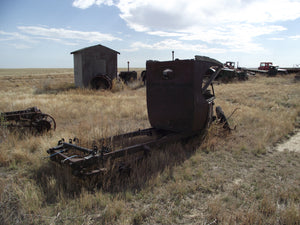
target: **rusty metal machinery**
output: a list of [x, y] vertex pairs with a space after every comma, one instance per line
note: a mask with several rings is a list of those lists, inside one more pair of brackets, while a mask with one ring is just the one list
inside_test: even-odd
[[215, 97], [214, 93], [208, 94], [208, 88], [212, 81], [213, 80], [205, 82], [206, 75], [209, 74], [211, 67], [218, 67], [222, 68], [222, 64], [216, 61], [206, 57], [198, 58], [198, 60], [179, 60], [164, 62], [152, 61], [148, 61], [146, 66], [147, 72], [147, 101], [148, 115], [151, 126], [156, 128], [180, 132], [198, 131], [204, 129], [208, 121], [211, 117], [213, 101]]
[[125, 84], [129, 84], [127, 83], [135, 80], [137, 80], [137, 72], [135, 71], [122, 71], [123, 72], [120, 72], [119, 77]]
[[146, 65], [147, 77], [147, 101], [148, 117], [152, 127], [147, 129], [137, 131], [100, 139], [95, 141], [91, 148], [81, 147], [77, 138], [68, 141], [60, 140], [56, 146], [47, 150], [50, 159], [60, 164], [69, 166], [72, 170], [74, 175], [79, 176], [84, 176], [102, 173], [106, 171], [111, 165], [131, 157], [143, 157], [149, 153], [154, 146], [160, 146], [161, 144], [171, 142], [190, 137], [205, 131], [213, 120], [213, 108], [215, 96], [212, 83], [223, 67], [222, 63], [210, 58], [196, 55], [195, 59], [189, 60], [178, 60], [161, 62], [157, 61], [147, 61]]
[[193, 135], [192, 133], [180, 133], [152, 128], [146, 129], [110, 137], [99, 140], [94, 144], [92, 148], [86, 148], [78, 145], [79, 140], [76, 138], [66, 141], [63, 139], [59, 141], [57, 146], [47, 150], [50, 159], [59, 163], [60, 164], [69, 166], [72, 170], [73, 174], [80, 177], [102, 173], [107, 171], [107, 164], [113, 164], [119, 163], [118, 166], [122, 165], [122, 161], [130, 161], [132, 156], [136, 159], [139, 157], [144, 157], [150, 152], [152, 147], [161, 145], [161, 144], [176, 140]]
[[29, 128], [29, 129], [38, 133], [43, 133], [50, 130], [55, 130], [56, 128], [56, 123], [53, 117], [47, 114], [42, 113], [41, 110], [36, 107], [32, 107], [27, 109], [18, 111], [4, 112], [0, 114], [2, 120], [1, 125], [10, 128], [18, 128], [16, 129], [25, 128]]
[[112, 87], [112, 80], [111, 78], [107, 76], [102, 74], [98, 74], [98, 75], [92, 78], [90, 82], [90, 86], [92, 89], [99, 90], [111, 89]]

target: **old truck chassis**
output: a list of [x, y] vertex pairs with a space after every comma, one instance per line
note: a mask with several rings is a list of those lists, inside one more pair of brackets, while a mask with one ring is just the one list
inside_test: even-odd
[[[164, 115], [156, 114], [157, 102], [161, 104], [160, 99], [151, 97], [151, 88], [157, 93], [162, 85], [153, 85], [156, 81], [150, 79], [147, 85], [147, 94], [148, 115], [150, 109], [153, 116], [149, 118], [152, 128], [145, 129], [100, 139], [95, 142], [92, 148], [81, 147], [77, 138], [67, 140], [61, 139], [56, 146], [47, 150], [50, 159], [62, 165], [66, 165], [70, 167], [74, 175], [81, 177], [85, 177], [91, 175], [104, 173], [113, 165], [118, 166], [118, 163], [122, 162], [127, 159], [129, 160], [147, 156], [153, 147], [162, 145], [162, 144], [176, 141], [196, 135], [206, 130], [213, 120], [213, 108], [215, 96], [212, 83], [222, 69], [222, 64], [215, 60], [205, 57], [201, 57], [193, 61], [184, 60], [181, 62], [171, 61], [161, 63], [154, 61], [149, 62], [150, 72], [149, 76], [151, 79], [151, 71], [155, 74], [159, 73], [161, 77], [154, 78], [160, 82], [167, 85], [165, 89], [161, 89], [162, 93], [165, 93], [166, 89], [170, 88], [170, 91], [174, 91], [173, 82], [180, 82], [178, 87], [184, 90], [195, 83], [193, 79], [199, 79], [192, 77], [199, 73], [201, 83], [200, 89], [195, 87], [196, 93], [191, 93], [192, 95], [199, 95], [194, 100], [189, 102], [192, 107], [200, 98], [204, 100], [196, 104], [204, 104], [200, 108], [205, 106], [207, 111], [203, 114], [205, 118], [197, 118], [197, 113], [194, 119], [190, 120], [187, 117], [187, 123], [191, 123], [193, 128], [189, 129], [178, 124], [176, 120], [170, 120], [172, 124], [161, 119]], [[184, 76], [181, 71], [184, 71], [185, 66], [189, 66], [189, 73], [192, 73], [191, 79]], [[170, 117], [178, 118], [181, 113], [175, 111]], [[176, 102], [179, 99], [170, 99], [174, 107], [176, 107]], [[180, 76], [181, 81], [176, 80], [176, 76]], [[198, 108], [191, 112], [199, 112]], [[183, 111], [190, 110], [182, 107]], [[156, 124], [160, 119], [162, 122]], [[182, 85], [181, 80], [186, 84]], [[119, 164], [121, 170], [122, 164]], [[211, 90], [207, 89], [211, 86]], [[160, 123], [163, 123], [161, 128]]]
[[[195, 133], [179, 133], [163, 130], [159, 130], [154, 128], [151, 128], [114, 136], [108, 138], [100, 139], [99, 144], [100, 148], [95, 144], [92, 149], [82, 147], [76, 144], [77, 140], [76, 138], [68, 140], [70, 141], [65, 143], [65, 140], [60, 140], [57, 146], [48, 150], [47, 152], [51, 160], [61, 163], [61, 164], [70, 166], [74, 175], [81, 177], [81, 176], [92, 175], [102, 173], [107, 170], [107, 163], [113, 161], [116, 163], [118, 159], [124, 160], [129, 158], [134, 155], [135, 159], [146, 156], [148, 155], [153, 147], [169, 142], [175, 141], [187, 137], [197, 134]], [[120, 163], [116, 166], [121, 167], [122, 163]]]

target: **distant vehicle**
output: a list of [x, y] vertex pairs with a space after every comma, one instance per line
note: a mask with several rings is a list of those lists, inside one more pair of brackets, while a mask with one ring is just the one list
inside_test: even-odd
[[300, 71], [300, 68], [294, 67], [287, 67], [283, 68], [275, 65], [274, 66], [272, 62], [260, 62], [260, 67], [259, 65], [258, 69], [251, 68], [247, 68], [247, 72], [248, 71], [256, 73], [262, 73], [267, 74], [270, 76], [274, 76], [277, 74], [286, 75], [284, 74], [292, 73], [296, 73]]
[[266, 74], [267, 72], [269, 76], [274, 76], [278, 73], [281, 74], [286, 74], [289, 72], [285, 69], [281, 68], [278, 67], [280, 66], [276, 66], [271, 62], [261, 62], [260, 65], [260, 67], [258, 67], [259, 72], [266, 71]]
[[230, 82], [234, 80], [247, 80], [248, 78], [247, 72], [242, 68], [235, 68], [235, 62], [229, 61], [225, 61], [227, 62], [223, 64], [224, 66], [224, 67], [217, 77], [215, 78], [216, 80], [221, 81], [225, 83]]
[[224, 67], [231, 69], [234, 69], [235, 67], [235, 62], [227, 61], [224, 65]]
[[272, 62], [261, 62], [259, 68], [258, 66], [258, 70], [264, 70], [268, 71], [270, 66], [274, 65], [273, 64]]
[[271, 65], [270, 67], [269, 65], [268, 76], [276, 76], [278, 72], [278, 68], [279, 70], [278, 66], [275, 66]]

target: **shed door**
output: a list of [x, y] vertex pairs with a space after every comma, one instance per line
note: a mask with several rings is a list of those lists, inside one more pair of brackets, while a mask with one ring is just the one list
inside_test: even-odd
[[106, 72], [106, 61], [102, 59], [96, 59], [95, 68], [95, 70], [96, 74], [94, 75], [100, 74], [107, 75]]

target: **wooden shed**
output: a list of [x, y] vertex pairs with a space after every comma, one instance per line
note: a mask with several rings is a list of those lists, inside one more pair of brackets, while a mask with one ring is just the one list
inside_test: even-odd
[[74, 73], [75, 83], [76, 87], [87, 88], [102, 89], [100, 88], [106, 89], [111, 88], [112, 81], [117, 75], [117, 55], [121, 53], [104, 46], [100, 45], [91, 46], [71, 52], [74, 57]]

